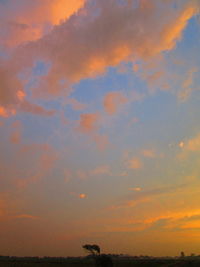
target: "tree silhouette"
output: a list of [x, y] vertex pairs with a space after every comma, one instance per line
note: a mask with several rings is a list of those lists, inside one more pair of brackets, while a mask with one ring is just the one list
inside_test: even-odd
[[87, 250], [90, 254], [95, 255], [99, 255], [100, 253], [100, 247], [98, 245], [94, 244], [93, 245], [89, 244], [86, 244], [82, 246], [85, 250]]
[[113, 267], [113, 263], [111, 257], [108, 255], [104, 254], [100, 254], [100, 247], [98, 245], [94, 244], [93, 245], [89, 244], [86, 244], [82, 246], [83, 248], [84, 249], [91, 254], [95, 262], [95, 266], [98, 267]]
[[180, 255], [183, 259], [185, 257], [185, 253], [182, 251], [180, 254]]

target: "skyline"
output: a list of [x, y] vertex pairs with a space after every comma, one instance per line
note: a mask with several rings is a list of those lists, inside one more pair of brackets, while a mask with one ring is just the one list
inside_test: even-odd
[[200, 4], [197, 0], [17, 0], [0, 0], [0, 174], [0, 249], [2, 255], [31, 256], [75, 256], [84, 255], [82, 244], [98, 244], [104, 253], [161, 256], [176, 256], [181, 252], [200, 254], [200, 179], [200, 138], [199, 77], [200, 59], [199, 53], [200, 41], [200, 21], [199, 12]]

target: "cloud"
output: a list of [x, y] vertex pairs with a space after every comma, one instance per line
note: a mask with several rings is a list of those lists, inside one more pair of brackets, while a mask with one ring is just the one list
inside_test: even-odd
[[38, 219], [39, 217], [28, 214], [22, 214], [14, 216], [14, 218], [19, 219]]
[[[36, 183], [40, 181], [45, 177], [47, 177], [47, 175], [50, 175], [52, 171], [55, 167], [55, 165], [59, 157], [59, 153], [50, 145], [46, 143], [42, 144], [36, 144], [22, 145], [20, 150], [17, 155], [17, 157], [20, 157], [21, 162], [24, 162], [23, 169], [18, 172], [18, 175], [14, 174], [14, 179], [15, 185], [19, 188], [23, 189], [27, 187], [29, 185], [33, 183]], [[28, 158], [29, 162], [31, 159], [31, 169], [29, 165], [27, 168], [25, 163]]]
[[198, 134], [198, 135], [191, 139], [187, 141], [185, 145], [184, 144], [184, 149], [192, 152], [200, 151], [200, 134]]
[[184, 141], [180, 141], [178, 145], [181, 150], [181, 151], [182, 152], [178, 153], [177, 158], [181, 159], [185, 159], [186, 158], [192, 153], [197, 152], [195, 153], [200, 152], [200, 134], [197, 134], [196, 136], [190, 139]]
[[155, 158], [156, 156], [155, 151], [152, 149], [145, 149], [141, 151], [141, 153], [144, 157], [151, 158]]
[[23, 88], [23, 85], [16, 76], [16, 72], [12, 71], [9, 67], [6, 67], [0, 60], [0, 83], [1, 87], [0, 94], [0, 112], [1, 116], [8, 117], [12, 112], [13, 114], [12, 110], [15, 110], [14, 104], [15, 105], [20, 102], [19, 101], [17, 94], [19, 88]]
[[84, 180], [93, 178], [99, 176], [112, 175], [111, 169], [109, 165], [102, 165], [98, 166], [92, 169], [88, 170], [78, 170], [76, 171], [76, 175], [79, 179]]
[[169, 230], [177, 230], [177, 231], [189, 229], [199, 229], [200, 227], [199, 226], [200, 210], [196, 209], [191, 209], [193, 210], [185, 210], [177, 212], [167, 212], [167, 214], [162, 214], [158, 216], [145, 218], [146, 219], [137, 219], [129, 220], [129, 221], [125, 223], [121, 223], [120, 226], [116, 227], [111, 227], [110, 231], [127, 232], [131, 232], [147, 230], [157, 230], [157, 231], [162, 229]]
[[20, 90], [17, 91], [17, 96], [20, 101], [23, 101], [26, 95], [24, 91]]
[[13, 123], [12, 124], [13, 131], [10, 137], [10, 139], [11, 143], [16, 144], [20, 143], [21, 139], [22, 129], [22, 123], [20, 121], [16, 121]]
[[[115, 66], [124, 60], [132, 60], [136, 58], [145, 60], [175, 47], [176, 43], [180, 39], [189, 19], [198, 13], [199, 1], [181, 1], [175, 10], [173, 6], [174, 1], [164, 1], [161, 6], [159, 1], [152, 1], [148, 4], [135, 6], [125, 1], [123, 5], [119, 4], [118, 1], [110, 0], [94, 1], [93, 6], [89, 0], [82, 10], [79, 9], [82, 5], [82, 1], [73, 1], [72, 5], [66, 4], [70, 1], [63, 0], [29, 1], [21, 0], [17, 2], [18, 6], [14, 4], [17, 13], [15, 14], [15, 8], [10, 9], [11, 0], [4, 6], [0, 14], [7, 13], [14, 19], [17, 17], [21, 18], [14, 27], [17, 27], [26, 32], [28, 28], [25, 25], [41, 24], [49, 21], [56, 24], [62, 19], [73, 14], [76, 10], [80, 10], [67, 20], [54, 27], [46, 34], [36, 41], [38, 34], [33, 37], [35, 41], [29, 42], [18, 47], [12, 54], [7, 61], [0, 64], [0, 79], [2, 88], [0, 98], [0, 105], [6, 109], [11, 105], [16, 104], [17, 90], [24, 90], [24, 86], [18, 77], [24, 68], [31, 67], [37, 59], [50, 63], [51, 67], [47, 75], [40, 77], [40, 81], [38, 87], [38, 91], [42, 90], [44, 94], [57, 96], [63, 91], [67, 92], [68, 88], [71, 83], [78, 82], [82, 79], [96, 76], [103, 73], [110, 66]], [[116, 107], [114, 103], [107, 107], [108, 113], [113, 113]], [[27, 34], [34, 36], [33, 32], [31, 29]], [[27, 37], [23, 40], [31, 39]]]
[[87, 105], [78, 101], [77, 99], [73, 98], [68, 98], [65, 102], [65, 104], [71, 105], [74, 110], [79, 110], [77, 111], [81, 110], [84, 110], [87, 106]]
[[97, 146], [100, 151], [103, 151], [109, 147], [110, 143], [107, 135], [101, 134], [97, 134], [99, 133], [93, 135], [93, 139], [95, 142]]
[[142, 162], [139, 158], [134, 157], [128, 161], [128, 168], [131, 169], [141, 169], [143, 167], [143, 163]]
[[133, 188], [129, 188], [129, 190], [132, 190], [138, 192], [142, 190], [140, 187], [135, 187]]
[[67, 184], [71, 179], [72, 177], [72, 173], [70, 169], [64, 169], [64, 180]]
[[99, 113], [84, 113], [80, 115], [80, 119], [78, 122], [78, 126], [76, 129], [80, 132], [89, 136], [92, 140], [97, 146], [100, 151], [105, 150], [109, 144], [109, 141], [107, 136], [103, 134], [100, 134], [99, 131], [101, 119], [101, 117]]
[[82, 132], [88, 133], [96, 131], [98, 129], [99, 115], [100, 114], [94, 113], [84, 113], [86, 114], [81, 114], [80, 117], [79, 126], [79, 130]]
[[194, 16], [198, 11], [199, 13], [199, 5], [197, 1], [191, 1], [191, 4], [186, 5], [180, 12], [178, 15], [175, 19], [175, 20], [170, 23], [167, 26], [164, 30], [162, 34], [163, 44], [166, 46], [165, 49], [168, 50], [172, 49], [175, 45], [177, 40], [179, 40], [181, 37], [183, 31], [187, 24], [189, 19]]
[[82, 199], [86, 198], [86, 194], [82, 193], [80, 195], [79, 193], [79, 198]]
[[75, 197], [80, 199], [84, 199], [88, 196], [84, 193], [82, 193], [70, 192], [70, 195], [75, 196]]
[[89, 171], [91, 172], [89, 172], [90, 176], [108, 175], [112, 175], [111, 174], [110, 166], [108, 165], [103, 165], [99, 166]]
[[127, 98], [121, 93], [123, 92], [116, 91], [114, 92], [110, 92], [105, 95], [103, 104], [104, 106], [105, 111], [110, 115], [112, 115], [118, 111], [119, 107], [127, 102]]
[[159, 196], [165, 195], [172, 194], [175, 192], [181, 192], [185, 187], [186, 189], [186, 184], [180, 184], [182, 185], [168, 186], [160, 187], [152, 189], [146, 190], [138, 190], [138, 187], [135, 191], [134, 189], [132, 190], [133, 192], [128, 194], [128, 195], [122, 197], [123, 200], [117, 205], [114, 205], [110, 208], [113, 209], [123, 208], [130, 207], [134, 207], [139, 204], [142, 203], [150, 202], [155, 198]]
[[86, 171], [82, 170], [78, 170], [76, 172], [76, 176], [80, 179], [82, 180], [86, 180], [88, 177], [88, 173]]
[[0, 106], [0, 116], [5, 118], [9, 116], [8, 113], [8, 111], [2, 106]]
[[190, 69], [186, 75], [186, 77], [182, 84], [182, 88], [181, 89], [178, 93], [178, 100], [182, 102], [185, 102], [189, 97], [194, 89], [193, 87], [194, 77], [196, 72], [197, 74], [198, 70], [197, 68], [193, 68], [191, 69]]
[[34, 41], [38, 39], [51, 30], [53, 25], [58, 25], [62, 21], [69, 18], [73, 14], [83, 6], [85, 0], [42, 0], [44, 1], [36, 0], [19, 0], [16, 2], [11, 1], [13, 0], [8, 0], [4, 3], [0, 3], [0, 44], [4, 46], [13, 47], [18, 45], [24, 42]]
[[20, 108], [19, 108], [21, 111], [31, 113], [36, 115], [47, 116], [53, 116], [56, 112], [56, 110], [48, 110], [41, 106], [30, 102], [28, 101], [24, 101], [20, 104]]

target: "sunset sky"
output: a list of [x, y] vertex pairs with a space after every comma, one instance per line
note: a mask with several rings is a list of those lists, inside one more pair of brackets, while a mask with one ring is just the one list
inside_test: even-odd
[[155, 256], [180, 255], [181, 250], [188, 254], [194, 253], [200, 254], [200, 56], [200, 0], [0, 0], [0, 255], [33, 256], [71, 256], [86, 255], [82, 248], [83, 243], [98, 244], [104, 253], [121, 253], [135, 255], [151, 255]]

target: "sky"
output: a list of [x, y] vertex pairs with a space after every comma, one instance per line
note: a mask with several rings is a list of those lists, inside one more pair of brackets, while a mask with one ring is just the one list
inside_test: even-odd
[[82, 248], [84, 244], [98, 244], [104, 253], [120, 253], [133, 255], [176, 256], [183, 250], [187, 256], [192, 253], [200, 254], [200, 76], [200, 29], [200, 0], [0, 0], [0, 237], [0, 255], [33, 256], [73, 256], [86, 255]]

